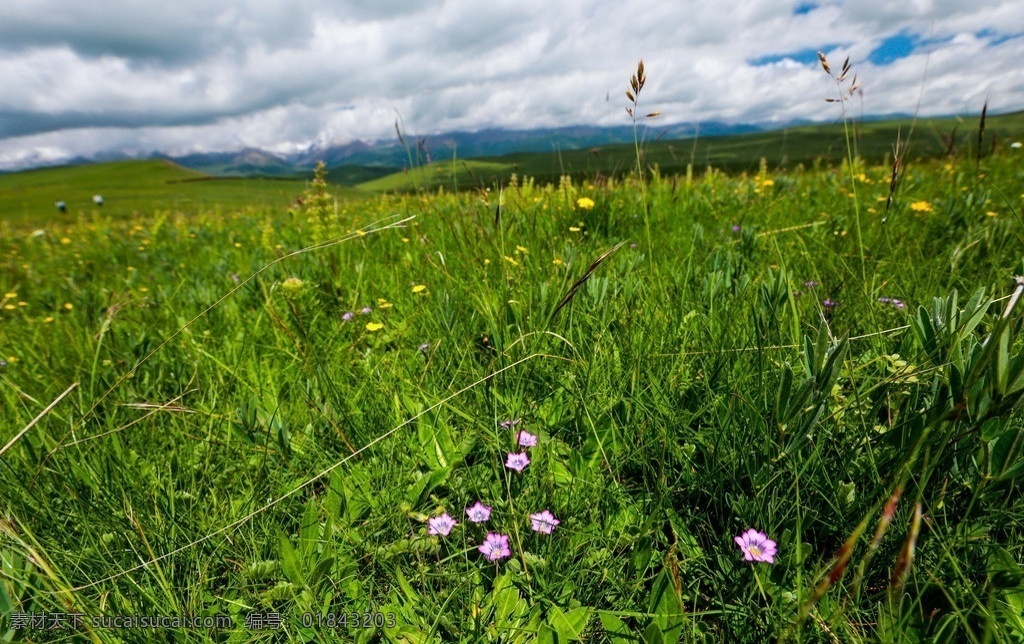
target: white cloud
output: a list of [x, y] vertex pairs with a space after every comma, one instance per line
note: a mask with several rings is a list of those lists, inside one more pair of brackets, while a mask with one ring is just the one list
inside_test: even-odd
[[[75, 0], [6, 0], [0, 12], [0, 168], [50, 161], [112, 149], [138, 153], [228, 149], [252, 146], [283, 152], [321, 144], [392, 137], [397, 110], [411, 135], [490, 127], [525, 128], [591, 123], [627, 124], [623, 93], [638, 58], [645, 58], [649, 82], [641, 98], [643, 110], [660, 110], [667, 122], [710, 120], [781, 122], [797, 118], [834, 119], [823, 99], [836, 90], [814, 62], [801, 57], [823, 48], [837, 67], [847, 54], [864, 84], [862, 108], [865, 114], [912, 113], [920, 96], [923, 115], [977, 111], [988, 95], [995, 111], [1024, 108], [1024, 14], [1015, 0], [884, 3], [830, 0], [796, 16], [796, 1], [737, 0], [726, 9], [697, 2], [635, 4], [602, 0], [579, 0], [554, 4], [533, 0], [495, 0], [484, 5], [466, 0], [339, 2], [249, 0], [228, 5], [196, 0], [150, 5], [126, 0], [104, 2], [102, 13]], [[868, 55], [886, 39], [901, 33], [930, 43], [884, 67], [870, 64]], [[757, 66], [750, 61], [787, 54], [797, 57]]]

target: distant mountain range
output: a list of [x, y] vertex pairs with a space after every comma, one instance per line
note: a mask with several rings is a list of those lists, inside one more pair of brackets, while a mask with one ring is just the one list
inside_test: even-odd
[[[277, 155], [257, 149], [172, 156], [154, 155], [169, 159], [183, 166], [218, 176], [271, 176], [284, 177], [306, 174], [321, 160], [330, 168], [357, 166], [365, 170], [355, 173], [350, 170], [342, 174], [355, 174], [364, 180], [413, 165], [422, 165], [431, 161], [500, 156], [515, 153], [552, 152], [576, 150], [621, 143], [633, 143], [633, 126], [600, 127], [596, 126], [571, 126], [528, 130], [487, 129], [474, 132], [455, 132], [415, 138], [406, 135], [403, 142], [397, 139], [370, 142], [360, 141], [325, 147], [314, 147], [291, 155]], [[643, 125], [638, 133], [649, 141], [758, 132], [770, 129], [764, 126], [718, 122], [707, 122], [697, 124]]]
[[[396, 137], [374, 141], [355, 141], [341, 145], [316, 146], [291, 154], [283, 155], [252, 148], [230, 151], [171, 155], [155, 152], [147, 158], [168, 159], [187, 168], [222, 177], [291, 177], [308, 176], [318, 161], [323, 161], [331, 171], [329, 177], [332, 181], [345, 184], [368, 180], [413, 166], [419, 166], [433, 161], [501, 156], [519, 153], [554, 153], [588, 149], [617, 144], [633, 144], [634, 131], [631, 125], [608, 127], [580, 125], [564, 127], [517, 130], [493, 128], [470, 132], [462, 131], [416, 137], [404, 132], [404, 141]], [[653, 121], [641, 125], [638, 134], [647, 142], [761, 133], [815, 124], [809, 120], [779, 123], [731, 123], [720, 121], [693, 123], [661, 124]], [[141, 158], [121, 151], [102, 151], [69, 160], [60, 165], [76, 165]], [[901, 113], [859, 118], [864, 123], [911, 118]]]

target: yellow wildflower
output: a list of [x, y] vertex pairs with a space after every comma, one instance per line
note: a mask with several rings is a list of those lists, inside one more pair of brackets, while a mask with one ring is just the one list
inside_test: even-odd
[[511, 257], [507, 256], [504, 256], [504, 259], [513, 265], [518, 266], [518, 262]]
[[930, 202], [924, 201], [918, 201], [911, 204], [910, 207], [913, 210], [919, 212], [931, 212], [933, 208]]
[[383, 328], [383, 323], [378, 323], [372, 322], [366, 324], [366, 330], [370, 332], [374, 332], [379, 330]]
[[423, 292], [426, 288], [426, 286], [421, 284], [420, 284], [413, 286], [412, 291], [415, 293], [419, 293]]
[[595, 202], [591, 199], [586, 197], [582, 197], [577, 200], [577, 206], [582, 209], [587, 210], [591, 209], [595, 206]]

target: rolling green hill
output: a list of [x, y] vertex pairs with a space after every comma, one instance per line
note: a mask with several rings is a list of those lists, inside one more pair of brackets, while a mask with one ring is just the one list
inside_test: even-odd
[[[189, 170], [165, 160], [145, 160], [50, 168], [0, 175], [0, 220], [15, 224], [44, 221], [52, 217], [74, 217], [78, 214], [98, 210], [91, 199], [95, 193], [104, 197], [103, 211], [116, 216], [129, 215], [137, 211], [150, 211], [155, 203], [168, 210], [199, 210], [216, 206], [229, 209], [268, 206], [286, 209], [306, 189], [306, 181], [297, 179], [248, 178], [215, 178], [200, 172]], [[340, 198], [357, 198], [360, 194], [352, 189], [334, 187], [335, 194]], [[68, 213], [60, 216], [55, 206], [57, 200], [66, 201]]]
[[[126, 161], [42, 169], [0, 175], [0, 220], [17, 224], [59, 216], [53, 202], [65, 200], [69, 216], [96, 210], [91, 195], [104, 195], [104, 212], [119, 216], [150, 208], [155, 201], [169, 210], [203, 207], [239, 208], [268, 206], [286, 209], [307, 187], [304, 179], [261, 177], [215, 177], [162, 160]], [[442, 160], [418, 168], [381, 175], [387, 169], [343, 166], [329, 170], [328, 178], [337, 197], [351, 199], [375, 193], [423, 190], [463, 190], [507, 182], [513, 174], [534, 179], [540, 183], [557, 182], [563, 174], [582, 179], [623, 176], [635, 170], [636, 158], [633, 144], [550, 153], [522, 153], [490, 158]], [[846, 155], [846, 138], [841, 124], [798, 126], [775, 131], [670, 141], [649, 140], [643, 144], [645, 163], [665, 174], [684, 174], [690, 164], [700, 174], [708, 165], [728, 172], [757, 172], [762, 157], [770, 168], [788, 169], [803, 165], [840, 163]], [[918, 120], [911, 140], [910, 159], [940, 156], [950, 151], [976, 153], [978, 118]], [[849, 128], [860, 157], [877, 163], [890, 156], [898, 135], [904, 140], [912, 125], [909, 119], [856, 123]], [[986, 154], [1024, 137], [1024, 112], [988, 117], [983, 147]], [[653, 126], [643, 133], [648, 140], [658, 135]]]
[[[826, 125], [810, 125], [765, 132], [670, 141], [649, 141], [643, 145], [646, 164], [666, 174], [684, 174], [691, 163], [696, 173], [709, 166], [730, 172], [757, 172], [762, 157], [770, 168], [786, 169], [817, 163], [840, 164], [848, 152], [842, 123]], [[628, 144], [552, 153], [515, 154], [471, 161], [438, 161], [412, 172], [402, 172], [358, 185], [365, 190], [403, 191], [457, 186], [461, 189], [507, 181], [514, 172], [522, 177], [532, 177], [539, 182], [557, 182], [561, 175], [581, 177], [621, 176], [635, 170], [636, 160], [634, 145]], [[978, 118], [920, 119], [914, 127], [909, 149], [910, 159], [941, 156], [949, 151], [974, 153], [977, 144]], [[849, 129], [857, 154], [869, 162], [881, 162], [891, 155], [897, 136], [905, 142], [912, 124], [910, 119], [853, 123]], [[988, 117], [983, 147], [986, 153], [1011, 141], [1024, 139], [1024, 112]], [[647, 138], [657, 137], [657, 128], [651, 127], [645, 131]]]

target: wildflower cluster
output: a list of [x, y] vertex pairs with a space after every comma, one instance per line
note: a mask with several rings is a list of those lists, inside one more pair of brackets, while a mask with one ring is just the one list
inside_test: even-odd
[[[476, 548], [490, 561], [494, 562], [512, 556], [508, 535], [488, 530], [483, 543]], [[529, 515], [532, 530], [541, 534], [552, 534], [554, 530], [561, 522], [548, 508]], [[447, 537], [458, 522], [446, 512], [428, 519], [428, 534]], [[465, 513], [470, 523], [483, 524], [491, 519], [492, 508], [478, 499], [473, 505], [465, 509]], [[521, 473], [531, 462], [526, 451], [519, 453], [508, 453], [505, 466]], [[538, 442], [538, 436], [521, 429], [516, 434], [517, 445], [524, 448], [535, 447]], [[521, 418], [502, 421], [499, 425], [504, 429], [513, 430], [522, 422]]]

